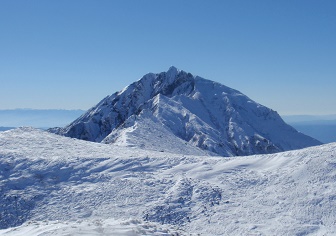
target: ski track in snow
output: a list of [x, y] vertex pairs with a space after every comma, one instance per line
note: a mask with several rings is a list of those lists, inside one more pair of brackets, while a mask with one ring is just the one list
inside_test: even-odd
[[1, 235], [172, 235], [307, 235], [336, 235], [336, 143], [276, 154], [239, 157], [223, 157], [193, 156], [166, 152], [158, 152], [134, 148], [95, 143], [69, 138], [30, 128], [21, 128], [0, 133], [0, 219]]

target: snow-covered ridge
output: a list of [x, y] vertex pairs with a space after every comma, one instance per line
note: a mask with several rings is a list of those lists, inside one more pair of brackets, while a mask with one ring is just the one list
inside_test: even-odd
[[274, 154], [227, 158], [196, 156], [144, 150], [136, 148], [113, 146], [73, 139], [30, 128], [21, 128], [0, 133], [0, 225], [2, 229], [25, 224], [17, 229], [12, 228], [0, 231], [3, 235], [17, 235], [27, 232], [43, 232], [47, 235], [83, 232], [92, 235], [114, 235], [109, 229], [121, 232], [121, 228], [132, 235], [165, 235], [176, 232], [183, 235], [197, 234], [206, 235], [246, 235], [250, 234], [263, 235], [332, 235], [336, 233], [336, 181], [336, 143]]
[[[205, 152], [211, 155], [234, 156], [269, 153], [297, 149], [320, 144], [320, 142], [297, 131], [285, 123], [276, 112], [255, 102], [238, 91], [212, 81], [204, 79], [173, 67], [167, 71], [156, 74], [150, 73], [120, 91], [105, 98], [99, 103], [65, 128], [54, 129], [50, 131], [66, 136], [95, 142], [112, 143], [125, 146], [135, 146], [151, 150], [153, 142], [157, 142], [157, 137], [167, 137], [170, 142], [161, 142], [160, 149], [166, 151], [170, 150], [172, 146], [179, 146], [180, 152], [193, 154]], [[171, 144], [165, 147], [165, 143]]]

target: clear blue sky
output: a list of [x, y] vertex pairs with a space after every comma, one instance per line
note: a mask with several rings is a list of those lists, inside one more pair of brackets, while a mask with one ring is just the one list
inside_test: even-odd
[[107, 1], [67, 0], [0, 0], [0, 109], [28, 108], [45, 109], [49, 108], [80, 109], [87, 109], [99, 102], [102, 98], [119, 90], [142, 77], [145, 73], [166, 71], [171, 65], [200, 76], [239, 90], [254, 100], [277, 111], [282, 115], [295, 114], [336, 114], [336, 0], [296, 0], [266, 1], [214, 0], [209, 1], [185, 0], [133, 0]]

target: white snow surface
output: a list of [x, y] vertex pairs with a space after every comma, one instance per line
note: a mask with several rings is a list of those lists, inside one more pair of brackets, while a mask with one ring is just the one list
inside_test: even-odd
[[176, 149], [160, 152], [136, 148], [89, 142], [61, 136], [31, 128], [21, 128], [0, 133], [0, 235], [178, 235], [336, 235], [336, 143], [328, 144], [304, 149], [273, 154], [236, 157], [225, 157], [186, 155], [176, 152]]
[[78, 220], [74, 222], [54, 221], [29, 221], [18, 227], [8, 228], [10, 229], [0, 230], [0, 235], [16, 236], [20, 235], [24, 236], [31, 235], [49, 236], [47, 235], [80, 236], [84, 235], [93, 236], [109, 235], [126, 236], [146, 235], [163, 236], [179, 235], [181, 231], [168, 229], [164, 226], [154, 223], [150, 223], [137, 220], [129, 220], [123, 221], [111, 219], [97, 220], [84, 219], [86, 220]]

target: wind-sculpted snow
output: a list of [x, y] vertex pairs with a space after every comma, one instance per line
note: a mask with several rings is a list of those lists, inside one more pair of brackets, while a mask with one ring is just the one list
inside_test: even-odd
[[163, 224], [184, 225], [199, 217], [205, 217], [210, 216], [213, 212], [212, 206], [220, 204], [221, 198], [221, 192], [222, 190], [217, 187], [213, 187], [205, 182], [198, 182], [192, 179], [188, 179], [185, 177], [180, 178], [182, 179], [177, 180], [175, 184], [168, 190], [163, 200], [145, 212], [144, 220], [158, 222]]
[[158, 152], [129, 147], [119, 147], [73, 139], [30, 128], [21, 128], [0, 133], [0, 228], [0, 234], [9, 235], [77, 235], [81, 234], [94, 235], [140, 235], [198, 235], [332, 235], [336, 233], [336, 143], [275, 154], [225, 158], [217, 157], [194, 156], [164, 152]]
[[[302, 148], [321, 144], [320, 142], [301, 133], [285, 123], [276, 112], [253, 101], [238, 91], [180, 70], [172, 66], [168, 71], [157, 74], [150, 73], [122, 90], [107, 97], [65, 128], [56, 128], [49, 131], [66, 136], [90, 141], [108, 143], [125, 146], [135, 146], [148, 149], [156, 139], [156, 137], [168, 137], [172, 142], [175, 138], [174, 146], [178, 146], [182, 149], [180, 152], [192, 154], [208, 153], [210, 155], [235, 156], [271, 153]], [[160, 150], [170, 150], [171, 146], [165, 146], [165, 142], [161, 142]], [[182, 148], [181, 143], [187, 144]], [[152, 126], [152, 130], [145, 128]]]

